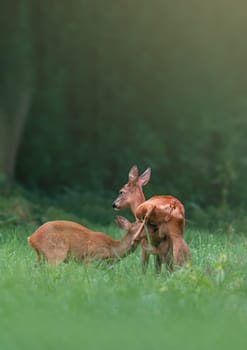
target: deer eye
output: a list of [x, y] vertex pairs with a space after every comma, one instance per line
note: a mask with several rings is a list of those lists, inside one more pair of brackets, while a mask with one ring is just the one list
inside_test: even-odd
[[121, 195], [124, 193], [122, 190], [118, 193]]

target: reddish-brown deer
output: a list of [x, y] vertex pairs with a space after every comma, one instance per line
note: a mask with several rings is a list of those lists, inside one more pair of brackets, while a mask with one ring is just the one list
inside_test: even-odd
[[[161, 269], [161, 264], [165, 262], [170, 269], [177, 265], [182, 265], [188, 259], [190, 255], [188, 246], [183, 237], [185, 218], [185, 213], [183, 204], [175, 197], [169, 195], [155, 196], [146, 201], [144, 195], [142, 187], [148, 183], [151, 173], [151, 169], [149, 168], [139, 176], [138, 169], [135, 165], [129, 170], [129, 176], [128, 183], [123, 186], [120, 190], [119, 195], [113, 203], [113, 207], [117, 210], [124, 208], [130, 208], [137, 219], [141, 220], [145, 219], [146, 222], [151, 245], [148, 245], [147, 237], [141, 241], [142, 251], [142, 264], [144, 272], [147, 267], [150, 253], [156, 255], [156, 270], [158, 273]], [[133, 239], [133, 243], [136, 239], [141, 240], [138, 232]]]
[[[176, 266], [182, 265], [189, 259], [190, 255], [188, 246], [183, 237], [185, 222], [185, 216], [184, 207], [178, 199], [172, 196], [166, 195], [152, 197], [138, 206], [136, 210], [136, 215], [137, 219], [146, 221], [157, 226], [157, 230], [158, 236], [161, 240], [162, 244], [159, 244], [156, 249], [158, 254], [162, 247], [161, 259], [163, 260], [165, 256], [162, 257], [164, 247], [163, 239], [169, 239], [169, 243], [167, 243], [167, 248], [173, 249], [171, 255], [173, 262], [167, 260], [168, 264]], [[139, 233], [138, 233], [133, 237], [133, 243], [136, 239], [140, 240]], [[152, 250], [155, 254], [155, 249]]]
[[[56, 264], [67, 260], [70, 258], [74, 258], [81, 262], [86, 263], [94, 259], [111, 261], [123, 258], [135, 250], [138, 244], [138, 239], [143, 237], [142, 232], [144, 229], [144, 224], [139, 221], [131, 223], [125, 218], [118, 215], [115, 219], [118, 225], [128, 232], [120, 239], [116, 240], [104, 233], [92, 231], [86, 227], [74, 222], [60, 220], [47, 222], [40, 226], [31, 236], [27, 238], [28, 242], [37, 254], [38, 263], [43, 256], [47, 262], [51, 264]], [[133, 238], [136, 234], [137, 240], [132, 246]]]

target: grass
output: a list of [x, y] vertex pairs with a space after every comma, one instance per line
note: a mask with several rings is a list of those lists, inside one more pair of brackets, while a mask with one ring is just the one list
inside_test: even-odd
[[[44, 264], [35, 268], [35, 254], [26, 243], [26, 238], [35, 228], [35, 224], [1, 227], [0, 246], [0, 350], [57, 349], [156, 349], [160, 348], [173, 349], [247, 349], [247, 240], [246, 236], [235, 233], [231, 235], [210, 233], [193, 229], [186, 231], [186, 238], [191, 248], [193, 258], [191, 264], [173, 273], [163, 271], [161, 275], [155, 275], [152, 263], [145, 275], [141, 273], [139, 250], [111, 268], [92, 264], [86, 267], [73, 262], [53, 267]], [[123, 233], [114, 225], [107, 225], [101, 229], [116, 237]]]
[[[211, 227], [213, 213], [196, 213], [199, 222], [209, 229], [195, 229], [196, 222], [187, 221], [186, 238], [190, 246], [193, 258], [191, 264], [173, 273], [164, 272], [159, 276], [155, 275], [152, 263], [146, 275], [141, 274], [140, 259], [140, 250], [128, 257], [110, 269], [92, 264], [86, 267], [72, 262], [54, 267], [43, 265], [35, 267], [35, 255], [26, 242], [26, 237], [44, 221], [56, 219], [70, 219], [81, 223], [93, 229], [105, 231], [116, 238], [122, 234], [113, 221], [114, 212], [109, 209], [114, 196], [99, 196], [70, 190], [49, 199], [40, 194], [28, 193], [18, 187], [9, 198], [2, 197], [0, 203], [0, 349], [20, 350], [25, 349], [76, 349], [84, 347], [88, 349], [147, 349], [164, 347], [168, 349], [233, 349], [245, 349], [247, 344], [246, 326], [247, 316], [247, 238], [244, 234], [246, 223], [245, 215], [241, 215], [241, 220], [228, 216], [229, 212], [219, 210], [216, 220], [216, 227]], [[191, 224], [195, 225], [193, 229], [187, 228]]]

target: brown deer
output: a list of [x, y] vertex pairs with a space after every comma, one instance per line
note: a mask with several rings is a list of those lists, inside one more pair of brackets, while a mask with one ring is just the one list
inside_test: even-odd
[[[164, 253], [164, 244], [163, 239], [170, 239], [167, 243], [167, 248], [172, 249], [172, 253], [166, 262], [172, 267], [171, 256], [173, 261], [173, 265], [176, 266], [182, 265], [189, 259], [190, 255], [188, 246], [183, 237], [185, 221], [184, 212], [184, 208], [181, 202], [176, 197], [166, 195], [162, 196], [156, 196], [152, 197], [136, 208], [136, 215], [137, 219], [146, 221], [157, 226], [158, 236], [161, 240], [161, 242], [156, 249], [158, 255], [162, 248], [161, 258], [163, 262], [167, 255], [162, 256]], [[140, 240], [139, 233], [138, 233], [133, 237], [133, 243], [136, 239]], [[155, 249], [151, 250], [155, 253]]]
[[[40, 226], [31, 236], [27, 238], [28, 242], [37, 254], [37, 260], [39, 263], [42, 256], [50, 264], [56, 264], [67, 260], [70, 258], [74, 258], [81, 262], [86, 263], [94, 259], [110, 261], [118, 260], [125, 257], [136, 249], [139, 242], [137, 237], [143, 238], [142, 232], [144, 229], [144, 222], [137, 221], [131, 224], [126, 218], [118, 215], [115, 219], [118, 225], [127, 232], [121, 239], [116, 240], [104, 233], [92, 231], [86, 227], [74, 222], [60, 220], [47, 222]], [[138, 240], [133, 243], [133, 238], [135, 234]]]
[[[166, 263], [168, 268], [172, 268], [177, 265], [181, 265], [190, 257], [189, 249], [183, 237], [185, 218], [185, 214], [184, 207], [178, 199], [172, 196], [168, 195], [155, 196], [146, 201], [144, 195], [142, 187], [148, 183], [151, 173], [151, 169], [149, 168], [139, 176], [138, 169], [135, 165], [129, 171], [128, 183], [123, 186], [120, 190], [119, 195], [113, 203], [113, 208], [117, 210], [124, 208], [130, 208], [137, 219], [144, 220], [147, 224], [148, 235], [150, 240], [150, 246], [147, 238], [141, 240], [142, 252], [142, 262], [143, 270], [146, 270], [148, 263], [150, 254], [155, 254], [156, 258], [155, 263], [156, 271], [160, 272], [162, 263]], [[133, 243], [136, 239], [140, 240], [140, 236], [138, 232], [133, 239]]]

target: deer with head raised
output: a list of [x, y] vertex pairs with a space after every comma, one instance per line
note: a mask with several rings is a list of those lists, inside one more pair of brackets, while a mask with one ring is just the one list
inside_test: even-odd
[[[174, 196], [166, 195], [155, 196], [146, 201], [142, 187], [147, 184], [150, 178], [151, 172], [150, 168], [146, 169], [143, 174], [139, 175], [137, 166], [133, 166], [129, 171], [128, 182], [120, 189], [119, 194], [113, 204], [113, 209], [118, 210], [129, 207], [136, 218], [146, 223], [150, 244], [149, 246], [147, 237], [141, 240], [142, 254], [142, 262], [143, 270], [146, 270], [148, 263], [150, 254], [156, 254], [156, 259], [155, 264], [157, 272], [160, 272], [162, 263], [166, 263], [169, 269], [177, 265], [181, 265], [188, 259], [190, 255], [188, 246], [183, 237], [185, 218], [185, 213], [183, 204]], [[140, 240], [140, 235], [138, 232], [133, 239], [134, 243], [136, 239]]]
[[[117, 240], [106, 234], [101, 232], [96, 232], [91, 230], [86, 227], [71, 221], [60, 220], [47, 222], [40, 226], [31, 236], [27, 238], [29, 244], [36, 251], [38, 263], [43, 256], [47, 262], [51, 264], [56, 264], [67, 260], [70, 258], [74, 258], [79, 261], [86, 263], [95, 259], [109, 261], [115, 261], [125, 257], [136, 249], [139, 242], [139, 238], [143, 237], [142, 231], [144, 230], [144, 222], [137, 221], [131, 224], [126, 218], [118, 215], [115, 219], [118, 225], [127, 232], [121, 239]], [[137, 235], [137, 241], [133, 241], [134, 235]]]

